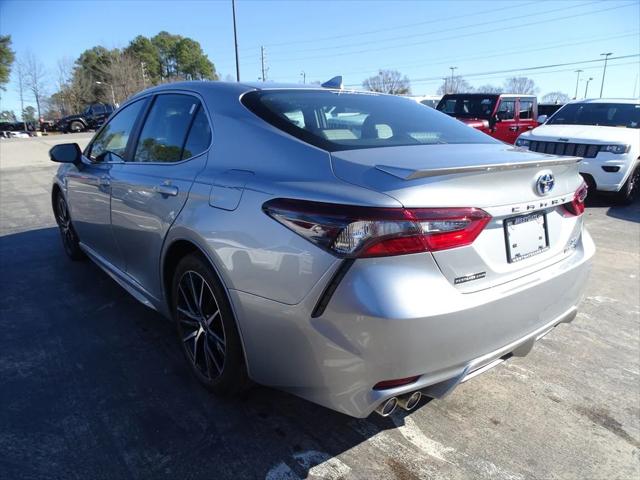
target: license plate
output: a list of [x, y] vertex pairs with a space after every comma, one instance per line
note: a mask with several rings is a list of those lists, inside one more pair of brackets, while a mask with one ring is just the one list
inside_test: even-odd
[[532, 214], [510, 218], [504, 221], [504, 227], [508, 262], [511, 263], [521, 261], [546, 251], [549, 247], [546, 214], [543, 212], [537, 212]]

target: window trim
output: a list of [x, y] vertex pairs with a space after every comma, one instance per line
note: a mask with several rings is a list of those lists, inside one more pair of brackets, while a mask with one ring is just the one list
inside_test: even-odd
[[[179, 90], [164, 90], [161, 92], [155, 92], [150, 95], [151, 99], [140, 117], [139, 121], [134, 128], [135, 142], [131, 146], [131, 151], [127, 153], [127, 158], [131, 158], [131, 160], [125, 160], [124, 164], [129, 165], [164, 165], [169, 166], [181, 164], [192, 160], [193, 159], [209, 153], [213, 144], [214, 133], [213, 124], [207, 108], [202, 97], [195, 92]], [[174, 162], [142, 162], [133, 160], [142, 131], [152, 107], [155, 103], [158, 96], [172, 94], [187, 95], [195, 98], [199, 101], [199, 105], [192, 118], [186, 133], [181, 150], [181, 156], [185, 144], [192, 127], [194, 119], [200, 108], [203, 108], [209, 124], [209, 128], [211, 132], [211, 138], [208, 146], [205, 150], [194, 156]]]

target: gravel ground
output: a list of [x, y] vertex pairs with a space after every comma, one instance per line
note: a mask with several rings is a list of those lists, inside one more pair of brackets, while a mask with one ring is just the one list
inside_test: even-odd
[[71, 140], [86, 144], [91, 134], [0, 140], [0, 448], [0, 479], [88, 478], [333, 479], [466, 479], [585, 479], [640, 478], [640, 205], [612, 208], [607, 198], [591, 199], [585, 219], [598, 247], [585, 301], [576, 320], [549, 333], [526, 358], [515, 358], [461, 386], [447, 399], [426, 403], [410, 414], [356, 420], [273, 390], [256, 386], [241, 399], [219, 399], [200, 388], [183, 362], [172, 325], [141, 305], [90, 262], [70, 262], [65, 258], [50, 207], [50, 182], [55, 169], [45, 155], [52, 144]]

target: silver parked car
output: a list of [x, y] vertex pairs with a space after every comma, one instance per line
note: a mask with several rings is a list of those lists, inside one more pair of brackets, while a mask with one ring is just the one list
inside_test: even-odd
[[390, 413], [397, 406], [410, 410], [422, 396], [441, 398], [457, 385], [513, 356], [526, 355], [536, 341], [558, 324], [575, 318], [595, 247], [582, 222], [586, 189], [578, 173], [579, 158], [550, 156], [505, 145], [437, 111], [394, 96], [330, 88], [211, 82], [189, 82], [159, 86], [136, 95], [120, 108], [96, 134], [83, 153], [75, 143], [52, 147], [51, 160], [62, 163], [53, 181], [52, 202], [66, 252], [73, 260], [88, 256], [141, 302], [175, 321], [180, 343], [193, 373], [207, 387], [218, 393], [238, 392], [249, 380], [277, 388], [356, 417]]

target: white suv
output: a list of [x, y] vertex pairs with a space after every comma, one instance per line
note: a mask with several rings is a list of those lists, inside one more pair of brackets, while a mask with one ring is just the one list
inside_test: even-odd
[[626, 204], [631, 203], [638, 192], [640, 180], [640, 101], [627, 99], [597, 99], [571, 102], [562, 107], [542, 125], [535, 129], [520, 135], [516, 142], [516, 146], [525, 147], [533, 151], [557, 155], [566, 155], [584, 157], [579, 170], [591, 188], [606, 192], [614, 192], [620, 202]]

